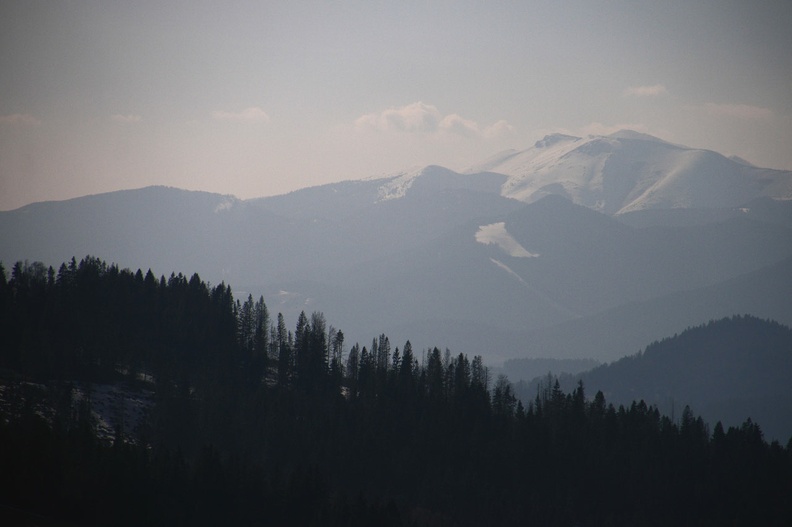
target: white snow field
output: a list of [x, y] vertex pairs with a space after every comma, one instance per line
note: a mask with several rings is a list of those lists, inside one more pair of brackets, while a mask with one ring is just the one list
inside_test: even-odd
[[528, 251], [516, 240], [508, 233], [505, 226], [505, 222], [497, 222], [497, 223], [481, 226], [474, 236], [477, 242], [487, 245], [495, 245], [510, 256], [522, 258], [534, 258], [539, 256], [539, 254]]
[[465, 173], [495, 172], [507, 175], [509, 179], [502, 185], [502, 195], [525, 202], [533, 202], [549, 194], [561, 194], [576, 203], [609, 214], [616, 214], [652, 208], [735, 207], [758, 197], [770, 197], [778, 199], [792, 199], [792, 172], [760, 168], [728, 158], [715, 152], [675, 145], [645, 134], [625, 130], [606, 136], [575, 137], [561, 134], [549, 135], [524, 151], [506, 151], [468, 169]]

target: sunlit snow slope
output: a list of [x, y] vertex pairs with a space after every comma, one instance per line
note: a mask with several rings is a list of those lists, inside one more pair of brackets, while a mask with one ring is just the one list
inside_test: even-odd
[[531, 203], [549, 194], [562, 195], [576, 203], [610, 214], [616, 214], [647, 209], [736, 207], [758, 197], [792, 199], [792, 172], [759, 168], [727, 158], [715, 152], [674, 145], [650, 136], [630, 131], [621, 131], [611, 135], [582, 138], [559, 134], [549, 135], [527, 150], [504, 152], [468, 169], [466, 173], [494, 172], [509, 176], [501, 190], [503, 196]]

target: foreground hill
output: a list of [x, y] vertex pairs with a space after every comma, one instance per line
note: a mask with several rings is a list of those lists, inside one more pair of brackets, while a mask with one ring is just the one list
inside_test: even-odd
[[[570, 389], [581, 379], [590, 390], [602, 390], [608, 400], [621, 405], [642, 399], [648, 404], [656, 405], [666, 414], [679, 416], [686, 404], [712, 424], [720, 420], [726, 425], [738, 424], [750, 417], [761, 425], [767, 437], [785, 442], [792, 438], [792, 396], [789, 391], [789, 379], [792, 374], [792, 329], [774, 322], [747, 316], [737, 316], [689, 329], [680, 334], [651, 344], [642, 352], [573, 376], [561, 376], [561, 386]], [[536, 380], [532, 387], [526, 389], [525, 394], [535, 393]]]
[[[171, 274], [168, 279], [86, 258], [51, 270], [39, 264], [15, 265], [9, 278], [0, 272], [0, 524], [47, 525], [248, 525], [458, 526], [477, 525], [788, 525], [792, 519], [792, 444], [767, 443], [758, 425], [748, 419], [737, 427], [712, 426], [687, 409], [673, 419], [641, 401], [618, 407], [579, 384], [570, 394], [548, 384], [526, 405], [519, 403], [504, 376], [493, 382], [480, 356], [444, 353], [437, 347], [417, 353], [409, 342], [394, 348], [385, 334], [366, 347], [345, 344], [344, 333], [328, 325], [322, 313], [301, 314], [292, 333], [280, 315], [271, 324], [264, 300], [235, 301], [228, 285], [209, 286], [196, 275]], [[738, 341], [764, 357], [764, 346], [787, 341], [787, 329], [768, 324], [766, 339], [740, 331]], [[707, 353], [705, 340], [692, 333], [686, 348], [692, 358]], [[656, 370], [674, 369], [675, 361], [652, 351]], [[125, 416], [129, 403], [136, 408], [135, 424]], [[780, 370], [788, 364], [771, 353], [769, 358]], [[115, 413], [114, 427], [103, 427], [101, 421]]]

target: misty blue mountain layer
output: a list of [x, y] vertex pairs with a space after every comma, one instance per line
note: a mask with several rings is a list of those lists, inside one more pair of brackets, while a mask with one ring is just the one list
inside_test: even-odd
[[214, 284], [224, 281], [241, 293], [263, 294], [271, 310], [293, 320], [300, 311], [322, 311], [354, 341], [364, 342], [383, 332], [395, 343], [410, 339], [418, 350], [436, 345], [467, 354], [482, 354], [491, 364], [518, 357], [585, 358], [608, 361], [636, 352], [648, 343], [717, 317], [746, 313], [792, 325], [792, 173], [755, 167], [710, 152], [673, 145], [648, 136], [626, 131], [604, 137], [549, 136], [523, 152], [506, 152], [460, 174], [436, 165], [383, 178], [330, 184], [267, 198], [241, 200], [230, 196], [160, 187], [122, 191], [58, 202], [37, 203], [0, 214], [0, 261], [38, 260], [50, 265], [89, 254], [132, 268], [151, 269], [157, 275], [185, 269]]

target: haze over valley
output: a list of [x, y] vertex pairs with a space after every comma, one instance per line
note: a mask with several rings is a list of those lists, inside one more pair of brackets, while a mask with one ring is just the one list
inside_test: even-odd
[[409, 338], [420, 348], [439, 346], [485, 357], [492, 365], [516, 357], [590, 358], [610, 361], [635, 352], [649, 343], [712, 319], [744, 313], [792, 324], [790, 257], [792, 248], [792, 173], [749, 166], [714, 153], [676, 146], [651, 137], [626, 131], [606, 136], [580, 138], [552, 135], [525, 151], [503, 154], [461, 174], [435, 165], [382, 178], [328, 184], [268, 198], [241, 200], [231, 196], [153, 187], [30, 205], [0, 214], [0, 259], [7, 263], [22, 259], [58, 262], [88, 254], [131, 268], [151, 269], [158, 275], [188, 268], [214, 284], [224, 281], [267, 302], [292, 320], [301, 311], [323, 311], [351, 337], [364, 343], [371, 335], [385, 333], [399, 343]]

